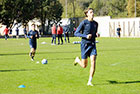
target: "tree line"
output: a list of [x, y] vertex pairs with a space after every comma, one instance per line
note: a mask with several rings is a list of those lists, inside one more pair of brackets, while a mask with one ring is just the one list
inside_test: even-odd
[[[136, 16], [135, 13], [135, 0], [58, 0], [62, 3], [63, 8], [64, 6], [64, 11], [62, 17], [66, 17], [66, 14], [68, 18], [71, 17], [84, 17], [84, 15], [83, 11], [88, 8], [89, 8], [89, 7], [94, 9], [95, 15], [96, 16], [112, 16], [110, 17], [115, 18], [132, 17], [140, 17], [140, 0], [136, 0]], [[67, 1], [67, 3], [65, 2]], [[66, 7], [67, 4], [67, 8]]]
[[83, 11], [89, 7], [94, 9], [95, 16], [111, 16], [112, 18], [129, 17], [139, 17], [140, 15], [140, 0], [136, 0], [136, 16], [135, 13], [135, 0], [0, 0], [0, 23], [1, 23], [11, 28], [14, 24], [16, 20], [16, 23], [21, 23], [26, 26], [29, 21], [35, 19], [35, 18], [39, 19], [41, 23], [41, 27], [44, 35], [45, 33], [45, 31], [50, 28], [48, 26], [45, 30], [46, 19], [48, 21], [48, 25], [51, 22], [57, 23], [58, 22], [62, 19], [60, 18], [67, 18], [84, 17], [84, 13]]
[[45, 34], [45, 26], [46, 20], [47, 18], [49, 24], [50, 21], [53, 21], [57, 23], [58, 22], [61, 20], [61, 16], [63, 11], [63, 8], [61, 4], [58, 0], [0, 0], [0, 23], [1, 23], [6, 26], [11, 28], [14, 24], [16, 20], [16, 23], [21, 23], [26, 26], [29, 21], [34, 19], [36, 18], [40, 20], [42, 28], [42, 30]]

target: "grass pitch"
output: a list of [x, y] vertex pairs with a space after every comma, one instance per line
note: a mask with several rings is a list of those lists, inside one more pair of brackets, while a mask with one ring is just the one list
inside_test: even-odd
[[[90, 62], [85, 70], [79, 66], [73, 66], [73, 62], [75, 57], [80, 55], [80, 44], [73, 44], [72, 41], [80, 41], [80, 38], [70, 38], [71, 43], [62, 45], [51, 45], [51, 38], [40, 38], [38, 41], [38, 45], [37, 52], [35, 57], [35, 61], [32, 62], [28, 54], [30, 50], [28, 43], [28, 39], [8, 39], [6, 42], [4, 39], [0, 39], [0, 94], [140, 94], [140, 38], [122, 38], [119, 40], [116, 38], [98, 38], [99, 43], [97, 43], [97, 49], [98, 53], [96, 67], [96, 71], [92, 82], [95, 86], [91, 87], [86, 86], [88, 79], [89, 74]], [[48, 60], [48, 64], [45, 65], [41, 64], [41, 60], [45, 58]], [[25, 85], [25, 88], [17, 88], [21, 85]], [[46, 44], [41, 44], [42, 42], [46, 42]], [[38, 60], [40, 63], [36, 63]]]

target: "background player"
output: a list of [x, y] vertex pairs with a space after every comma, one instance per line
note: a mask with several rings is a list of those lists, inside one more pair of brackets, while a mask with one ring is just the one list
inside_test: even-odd
[[51, 29], [52, 33], [52, 40], [51, 44], [53, 45], [53, 41], [54, 41], [54, 45], [56, 45], [56, 28], [55, 23], [54, 23]]
[[26, 40], [27, 37], [27, 31], [26, 26], [25, 24], [23, 31], [24, 31], [24, 36]]
[[29, 38], [29, 44], [31, 49], [29, 54], [31, 58], [32, 62], [34, 59], [34, 58], [37, 46], [37, 40], [39, 37], [38, 31], [36, 29], [35, 31], [35, 26], [37, 25], [33, 24], [32, 25], [31, 24], [32, 28], [28, 33], [27, 37]]
[[[89, 79], [87, 85], [92, 86], [94, 85], [91, 82], [95, 71], [96, 55], [97, 55], [96, 46], [95, 40], [97, 32], [98, 24], [97, 22], [93, 20], [94, 15], [93, 10], [94, 9], [90, 8], [85, 11], [86, 19], [82, 21], [76, 30], [74, 34], [74, 35], [78, 37], [82, 37], [81, 46], [81, 56], [82, 60], [79, 59], [79, 57], [76, 57], [74, 64], [75, 65], [79, 64], [81, 67], [86, 68], [87, 66], [88, 61], [87, 57], [90, 57], [91, 64], [90, 71]], [[82, 31], [82, 33], [79, 32]]]
[[120, 35], [121, 29], [120, 25], [118, 25], [117, 32], [118, 38], [120, 38], [121, 34]]
[[61, 40], [61, 46], [63, 43], [62, 35], [63, 33], [63, 29], [60, 25], [59, 23], [57, 30], [58, 40], [58, 46], [60, 43], [60, 38]]
[[[64, 30], [64, 36], [65, 42], [66, 44], [68, 40], [68, 43], [70, 43], [69, 36], [69, 26], [64, 26], [63, 30], [64, 28], [63, 32]], [[67, 39], [66, 40], [66, 38], [67, 38]]]
[[5, 36], [5, 40], [7, 40], [9, 31], [8, 26], [6, 26], [6, 27], [3, 32], [4, 32]]

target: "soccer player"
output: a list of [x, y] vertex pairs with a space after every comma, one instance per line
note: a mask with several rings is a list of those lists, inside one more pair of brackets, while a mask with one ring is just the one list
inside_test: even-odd
[[[92, 8], [89, 8], [84, 12], [86, 16], [86, 19], [82, 21], [76, 30], [74, 34], [74, 35], [78, 37], [82, 37], [81, 44], [81, 58], [82, 58], [80, 61], [79, 57], [76, 57], [75, 62], [74, 60], [74, 65], [75, 65], [79, 64], [81, 67], [85, 68], [87, 67], [88, 59], [86, 58], [90, 57], [91, 64], [90, 69], [89, 79], [87, 85], [89, 86], [93, 86], [92, 82], [93, 76], [95, 72], [95, 66], [97, 53], [96, 48], [96, 43], [95, 43], [97, 32], [98, 27], [98, 23], [97, 22], [93, 20], [94, 16], [94, 13]], [[81, 31], [83, 32], [80, 32]]]
[[60, 44], [60, 40], [58, 39], [61, 39], [61, 46], [63, 44], [62, 33], [63, 33], [63, 29], [60, 25], [59, 23], [57, 30], [58, 40], [58, 46]]
[[31, 24], [32, 28], [28, 33], [27, 36], [29, 39], [29, 44], [31, 49], [29, 54], [31, 58], [32, 61], [34, 61], [34, 58], [37, 46], [37, 40], [39, 37], [38, 31], [36, 29], [35, 31], [35, 26], [37, 25], [33, 24], [32, 25]]
[[27, 30], [25, 25], [23, 30], [24, 32], [24, 36], [26, 40], [27, 37]]
[[5, 36], [5, 40], [7, 40], [8, 36], [8, 32], [9, 32], [8, 26], [6, 26], [6, 27], [3, 32], [4, 32]]
[[[64, 33], [65, 42], [66, 44], [68, 39], [68, 43], [70, 43], [69, 36], [69, 27], [68, 26], [64, 26], [64, 31], [63, 29]], [[67, 36], [67, 40], [66, 38]]]
[[16, 37], [18, 40], [19, 36], [19, 30], [17, 26], [16, 31]]
[[121, 30], [120, 24], [117, 29], [117, 34], [119, 39], [120, 38], [120, 34]]
[[55, 23], [54, 23], [51, 29], [52, 33], [52, 40], [51, 44], [53, 45], [53, 41], [54, 41], [54, 45], [56, 45], [56, 28]]

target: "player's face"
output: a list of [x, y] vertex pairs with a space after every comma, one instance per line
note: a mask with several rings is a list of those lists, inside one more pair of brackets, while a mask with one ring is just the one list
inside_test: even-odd
[[93, 18], [94, 16], [93, 10], [89, 10], [87, 14], [87, 15], [89, 18]]
[[35, 25], [32, 25], [32, 29], [34, 32], [35, 28]]

